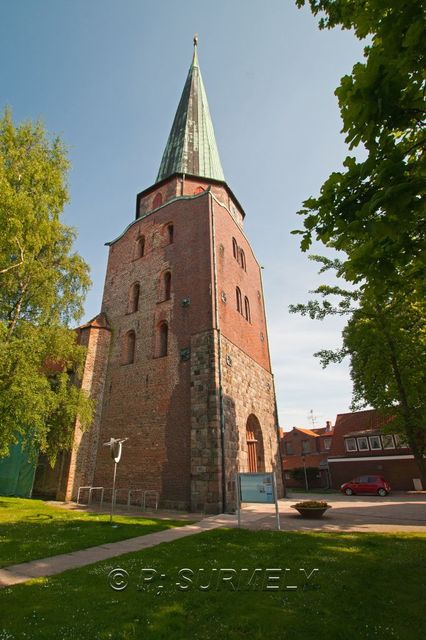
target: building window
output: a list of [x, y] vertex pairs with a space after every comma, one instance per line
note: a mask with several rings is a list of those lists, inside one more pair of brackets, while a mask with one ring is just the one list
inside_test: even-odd
[[169, 224], [167, 227], [167, 235], [169, 244], [172, 244], [174, 240], [174, 228], [173, 224]]
[[233, 254], [234, 258], [238, 260], [238, 247], [237, 242], [235, 238], [232, 239], [233, 247]]
[[241, 290], [238, 288], [240, 287], [236, 287], [236, 301], [237, 311], [241, 313], [242, 313], [242, 299]]
[[398, 448], [408, 448], [409, 446], [404, 436], [400, 435], [394, 435], [395, 447]]
[[358, 450], [361, 451], [365, 451], [369, 450], [368, 440], [367, 437], [359, 437], [361, 438], [357, 438]]
[[310, 452], [310, 444], [309, 440], [302, 440], [302, 454], [306, 454]]
[[373, 450], [380, 450], [382, 449], [380, 437], [378, 436], [371, 436], [369, 437], [370, 449]]
[[250, 306], [249, 301], [247, 297], [246, 296], [244, 301], [245, 313], [245, 317], [248, 322], [251, 322]]
[[137, 311], [139, 306], [140, 287], [139, 283], [134, 283], [130, 288], [129, 295], [128, 313], [133, 313]]
[[164, 322], [159, 325], [159, 334], [158, 336], [159, 340], [158, 349], [158, 353], [159, 357], [167, 356], [168, 352], [168, 326], [167, 322]]
[[142, 236], [138, 237], [137, 242], [136, 240], [135, 255], [135, 259], [142, 258], [145, 254], [145, 238], [142, 234]]
[[286, 454], [289, 455], [293, 455], [293, 446], [291, 442], [286, 442], [288, 443], [285, 443]]
[[382, 435], [381, 437], [382, 441], [383, 449], [394, 449], [395, 445], [393, 435]]
[[154, 209], [159, 207], [162, 205], [163, 201], [163, 197], [161, 193], [159, 192], [157, 192], [153, 200], [153, 207]]
[[243, 250], [244, 249], [240, 249], [240, 260], [241, 266], [245, 271], [246, 269], [246, 263], [245, 254]]
[[160, 284], [159, 301], [162, 302], [171, 299], [171, 271], [167, 271], [162, 274]]
[[130, 364], [134, 362], [135, 355], [136, 339], [135, 332], [132, 330], [126, 333], [124, 337], [122, 349], [122, 364]]
[[165, 300], [169, 300], [171, 296], [171, 273], [167, 271], [164, 275], [164, 298]]
[[345, 438], [345, 443], [346, 451], [348, 452], [352, 452], [357, 451], [357, 447], [355, 438], [347, 438], [346, 440]]
[[332, 439], [330, 438], [325, 438], [324, 441], [324, 449], [326, 450], [330, 450], [332, 442]]

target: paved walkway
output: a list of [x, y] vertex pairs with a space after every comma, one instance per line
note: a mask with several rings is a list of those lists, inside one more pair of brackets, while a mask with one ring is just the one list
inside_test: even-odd
[[[389, 533], [412, 532], [426, 533], [426, 495], [391, 495], [384, 498], [354, 496], [349, 498], [338, 494], [329, 494], [322, 497], [318, 495], [296, 494], [279, 501], [281, 530], [294, 531], [362, 532], [385, 532]], [[201, 520], [192, 524], [138, 537], [20, 564], [9, 566], [0, 570], [0, 588], [22, 583], [35, 578], [54, 575], [70, 569], [81, 567], [125, 554], [142, 550], [166, 542], [171, 542], [187, 536], [223, 527], [237, 527], [236, 515], [223, 514], [204, 518], [198, 514], [186, 514], [182, 517]], [[241, 527], [257, 530], [262, 529], [272, 529], [276, 528], [275, 505], [251, 505], [244, 505], [241, 517]], [[302, 519], [290, 506], [296, 502], [308, 499], [325, 499], [332, 507], [321, 520], [312, 520]], [[166, 517], [160, 511], [143, 516]], [[69, 508], [75, 508], [71, 505], [60, 505]], [[84, 508], [92, 511], [92, 506]], [[168, 517], [176, 517], [170, 512]]]
[[125, 540], [94, 547], [24, 563], [13, 565], [0, 569], [0, 588], [11, 586], [36, 578], [54, 575], [70, 569], [78, 568], [121, 555], [142, 550], [166, 542], [171, 542], [187, 536], [222, 527], [232, 526], [235, 520], [235, 516], [223, 514], [218, 516], [206, 518], [195, 524], [170, 529]]

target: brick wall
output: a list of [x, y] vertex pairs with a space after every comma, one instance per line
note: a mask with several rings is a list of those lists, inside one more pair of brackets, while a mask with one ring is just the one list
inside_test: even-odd
[[[122, 489], [153, 489], [160, 493], [163, 506], [217, 512], [222, 510], [222, 455], [220, 375], [222, 371], [227, 509], [233, 508], [233, 480], [236, 467], [247, 470], [246, 424], [250, 414], [258, 418], [263, 434], [265, 469], [279, 468], [273, 383], [271, 372], [259, 266], [242, 231], [243, 212], [226, 186], [192, 178], [174, 177], [139, 195], [139, 216], [110, 247], [102, 307], [112, 332], [97, 446], [96, 468], [93, 479], [95, 485], [111, 487], [113, 467], [109, 449], [101, 445], [112, 437], [128, 438], [117, 473], [117, 488]], [[235, 309], [235, 288], [237, 284], [250, 300], [250, 322]], [[122, 346], [129, 331], [136, 333], [134, 361], [125, 365]], [[169, 329], [168, 354], [159, 358], [159, 325], [167, 321]], [[140, 290], [138, 309], [129, 313], [129, 292], [136, 282]], [[233, 257], [232, 240], [233, 236], [246, 255], [246, 270]], [[162, 294], [161, 280], [165, 272], [171, 272], [171, 296], [167, 301]], [[144, 256], [137, 258], [136, 245], [142, 234], [145, 239]], [[167, 229], [173, 223], [173, 243], [169, 241]], [[221, 330], [221, 358], [219, 363], [219, 326]], [[162, 203], [154, 199], [161, 192]]]
[[358, 476], [363, 475], [382, 475], [390, 484], [392, 490], [414, 490], [413, 478], [419, 478], [420, 474], [414, 458], [408, 459], [382, 460], [376, 458], [368, 461], [353, 461], [347, 460], [339, 462], [333, 462], [329, 461], [329, 466], [332, 485], [333, 489], [340, 489], [341, 484], [348, 482]]

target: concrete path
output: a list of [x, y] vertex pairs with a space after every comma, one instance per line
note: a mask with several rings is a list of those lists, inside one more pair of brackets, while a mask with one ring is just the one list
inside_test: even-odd
[[11, 586], [36, 578], [54, 575], [68, 570], [73, 569], [125, 554], [142, 550], [166, 542], [170, 542], [191, 535], [218, 528], [231, 526], [235, 521], [235, 516], [223, 514], [222, 515], [206, 518], [195, 524], [170, 529], [125, 540], [94, 547], [24, 563], [13, 565], [0, 569], [0, 588]]
[[[392, 494], [384, 498], [355, 496], [349, 497], [338, 494], [317, 495], [296, 494], [279, 501], [281, 531], [365, 532], [385, 532], [389, 533], [416, 532], [426, 533], [426, 495], [400, 495]], [[81, 567], [125, 554], [142, 550], [166, 542], [171, 542], [187, 536], [223, 527], [237, 527], [237, 520], [235, 515], [222, 514], [217, 516], [205, 517], [192, 524], [138, 537], [20, 564], [9, 566], [0, 570], [0, 588], [22, 583], [35, 578], [54, 575], [70, 569]], [[241, 527], [255, 530], [276, 529], [275, 505], [245, 504], [242, 509], [241, 520]], [[319, 500], [325, 499], [332, 507], [321, 520], [310, 520], [301, 518], [290, 506], [295, 503], [307, 499]], [[161, 512], [143, 515], [161, 517]], [[183, 516], [195, 519], [192, 514]], [[92, 506], [84, 508], [92, 511]]]
[[[426, 495], [391, 494], [383, 498], [376, 496], [354, 496], [348, 497], [342, 494], [310, 494], [290, 493], [289, 497], [279, 501], [281, 530], [340, 532], [398, 533], [409, 532], [426, 533]], [[254, 529], [274, 529], [276, 525], [274, 509], [272, 505], [250, 505], [244, 506], [242, 518], [242, 525]], [[312, 520], [301, 518], [291, 505], [304, 500], [325, 500], [332, 506], [320, 520]], [[263, 516], [252, 518], [252, 514], [258, 514], [263, 510]]]

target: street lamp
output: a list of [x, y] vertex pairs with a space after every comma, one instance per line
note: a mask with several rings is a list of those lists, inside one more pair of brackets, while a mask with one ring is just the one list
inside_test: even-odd
[[115, 503], [115, 491], [116, 477], [117, 465], [121, 458], [122, 452], [122, 444], [129, 439], [128, 438], [120, 439], [111, 437], [109, 442], [104, 443], [103, 446], [110, 446], [111, 456], [114, 461], [114, 466], [113, 483], [111, 505], [110, 519], [110, 523], [112, 523], [114, 509]]
[[304, 470], [305, 484], [306, 493], [307, 492], [309, 491], [307, 475], [305, 460], [305, 456], [302, 456], [303, 466]]

